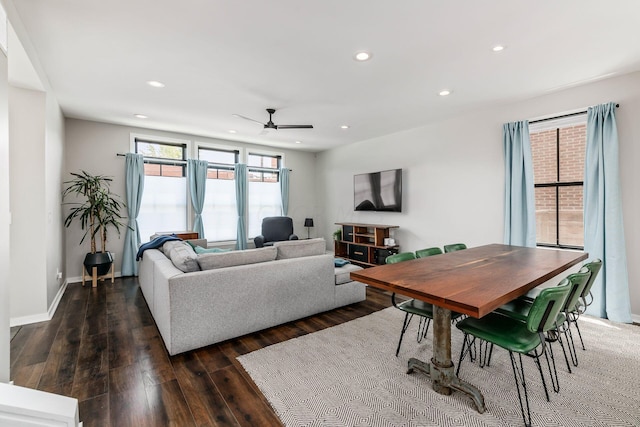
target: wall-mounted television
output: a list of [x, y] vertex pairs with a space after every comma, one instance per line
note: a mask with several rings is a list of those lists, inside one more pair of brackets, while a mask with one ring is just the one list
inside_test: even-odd
[[393, 169], [384, 171], [354, 175], [354, 211], [381, 211], [402, 212], [402, 169]]

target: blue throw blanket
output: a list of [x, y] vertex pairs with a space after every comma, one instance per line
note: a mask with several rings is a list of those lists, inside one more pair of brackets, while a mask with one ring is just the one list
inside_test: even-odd
[[164, 235], [156, 238], [147, 243], [141, 245], [138, 250], [136, 257], [136, 262], [143, 258], [143, 252], [148, 249], [155, 249], [159, 248], [166, 242], [170, 241], [183, 240], [174, 235]]

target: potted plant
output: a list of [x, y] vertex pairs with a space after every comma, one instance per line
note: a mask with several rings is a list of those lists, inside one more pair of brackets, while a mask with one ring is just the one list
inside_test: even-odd
[[[64, 222], [65, 227], [69, 227], [74, 220], [78, 220], [84, 233], [80, 243], [82, 244], [88, 236], [91, 244], [90, 251], [85, 257], [84, 265], [88, 274], [93, 276], [93, 266], [97, 271], [97, 277], [109, 273], [113, 259], [111, 253], [106, 250], [106, 246], [109, 228], [114, 228], [120, 235], [120, 228], [124, 225], [120, 212], [125, 204], [119, 200], [118, 196], [110, 192], [110, 185], [112, 178], [100, 175], [92, 175], [84, 171], [80, 173], [71, 173], [75, 178], [65, 182], [66, 187], [63, 192], [63, 199], [69, 196], [74, 196], [82, 201], [67, 203], [73, 206]], [[98, 251], [97, 240], [100, 239], [100, 251]]]
[[337, 230], [333, 232], [333, 236], [334, 240], [339, 241], [341, 240], [342, 236], [342, 230], [343, 229], [339, 228]]

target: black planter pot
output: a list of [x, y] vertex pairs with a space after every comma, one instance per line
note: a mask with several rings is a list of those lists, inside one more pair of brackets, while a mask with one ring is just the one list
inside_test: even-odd
[[106, 275], [110, 270], [113, 260], [112, 254], [109, 252], [98, 252], [94, 254], [87, 253], [84, 261], [84, 265], [88, 275], [92, 275], [92, 268], [97, 266], [97, 275], [99, 276]]

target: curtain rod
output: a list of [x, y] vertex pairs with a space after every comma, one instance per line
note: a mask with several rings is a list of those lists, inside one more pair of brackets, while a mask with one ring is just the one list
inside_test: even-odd
[[[556, 116], [541, 119], [530, 121], [529, 120], [529, 124], [539, 123], [542, 122], [554, 120], [562, 118], [571, 117], [579, 115], [586, 114], [588, 110], [582, 110], [584, 111], [580, 111], [572, 113]], [[615, 104], [616, 108], [618, 108], [620, 104]]]
[[[159, 163], [172, 166], [185, 166], [188, 162], [185, 160], [167, 160], [159, 158], [154, 158], [153, 160], [143, 159], [144, 163]], [[228, 164], [223, 164], [208, 162], [208, 166], [219, 168], [223, 168], [231, 170], [234, 168]], [[271, 172], [277, 171], [277, 170], [266, 168], [246, 166], [250, 171]], [[117, 156], [121, 157], [125, 157], [125, 153], [116, 153]], [[289, 169], [290, 173], [294, 170]]]

